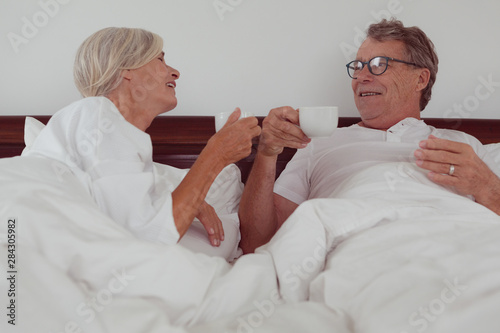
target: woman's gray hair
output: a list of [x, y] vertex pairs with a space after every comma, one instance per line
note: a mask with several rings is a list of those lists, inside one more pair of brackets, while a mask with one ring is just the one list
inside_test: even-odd
[[100, 30], [88, 37], [78, 49], [74, 65], [74, 79], [77, 87], [83, 97], [98, 96], [106, 96], [117, 87], [121, 82], [122, 78], [120, 74], [123, 70], [134, 69], [138, 68], [148, 63], [160, 54], [163, 49], [163, 40], [159, 35], [142, 29], [130, 28], [121, 28], [111, 27]]
[[431, 98], [432, 88], [436, 80], [439, 60], [432, 42], [420, 28], [416, 27], [405, 27], [401, 21], [393, 19], [389, 21], [385, 19], [380, 22], [370, 25], [367, 32], [367, 38], [371, 38], [380, 42], [392, 40], [397, 40], [405, 43], [405, 52], [408, 59], [404, 60], [417, 64], [420, 68], [427, 68], [430, 72], [430, 76], [428, 84], [422, 92], [420, 103], [420, 111], [424, 110]]

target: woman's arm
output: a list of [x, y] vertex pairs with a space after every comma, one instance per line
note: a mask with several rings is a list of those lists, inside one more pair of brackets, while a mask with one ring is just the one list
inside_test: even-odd
[[[225, 126], [210, 139], [189, 171], [177, 188], [172, 192], [173, 208], [173, 216], [178, 231], [181, 237], [185, 234], [194, 219], [199, 213], [210, 219], [214, 219], [213, 215], [207, 214], [207, 210], [200, 211], [200, 208], [204, 208], [205, 198], [213, 182], [222, 169], [231, 163], [236, 162], [250, 154], [252, 145], [252, 138], [260, 134], [260, 129], [256, 117], [245, 118], [238, 120], [240, 113], [238, 108], [229, 118]], [[221, 234], [214, 235], [215, 239], [220, 241]]]

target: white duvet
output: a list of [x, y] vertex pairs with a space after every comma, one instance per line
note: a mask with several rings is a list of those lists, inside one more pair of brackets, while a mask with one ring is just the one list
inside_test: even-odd
[[8, 309], [3, 305], [1, 332], [376, 332], [496, 332], [500, 324], [500, 218], [482, 206], [430, 183], [423, 172], [410, 164], [392, 163], [368, 169], [348, 180], [333, 194], [336, 198], [311, 200], [301, 205], [269, 243], [258, 249], [256, 254], [242, 256], [231, 265], [224, 259], [195, 253], [180, 245], [166, 246], [140, 241], [98, 211], [91, 198], [72, 175], [56, 169], [50, 161], [36, 158], [17, 157], [0, 160], [0, 266], [7, 273], [7, 220], [16, 219], [16, 297], [9, 297], [10, 280], [0, 279], [0, 303], [7, 304], [15, 298], [15, 326], [8, 323]]

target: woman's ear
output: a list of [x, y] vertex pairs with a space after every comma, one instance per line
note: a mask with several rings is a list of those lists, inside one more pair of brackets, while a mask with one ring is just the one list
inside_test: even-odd
[[428, 84], [430, 79], [430, 71], [426, 68], [421, 68], [420, 71], [417, 84], [417, 91], [420, 91], [426, 88]]
[[132, 78], [132, 71], [128, 69], [126, 70], [122, 70], [121, 74], [120, 74], [123, 79], [127, 80], [131, 80]]

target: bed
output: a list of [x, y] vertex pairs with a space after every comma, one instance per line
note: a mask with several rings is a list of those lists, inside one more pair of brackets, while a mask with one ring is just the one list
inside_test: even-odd
[[[18, 156], [25, 147], [25, 116], [2, 116], [0, 120], [0, 250], [0, 264], [7, 277], [0, 280], [2, 315], [1, 332], [348, 332], [493, 332], [500, 326], [500, 217], [469, 200], [428, 183], [423, 173], [408, 163], [389, 163], [365, 171], [348, 180], [335, 199], [315, 199], [302, 204], [271, 241], [253, 253], [229, 262], [223, 258], [196, 253], [181, 246], [164, 246], [138, 240], [99, 211], [92, 199], [71, 174], [46, 160]], [[213, 117], [165, 116], [156, 119], [148, 131], [152, 137], [155, 162], [188, 169], [214, 130]], [[500, 120], [474, 119], [426, 119], [427, 123], [439, 127], [457, 129], [476, 136], [500, 162]], [[237, 177], [222, 179], [220, 187], [246, 181], [253, 159], [254, 154], [236, 164]], [[219, 190], [212, 193], [214, 204], [224, 207], [229, 203], [234, 207], [238, 191]], [[279, 157], [277, 176], [295, 151], [288, 149]], [[356, 118], [340, 118], [339, 126], [347, 126], [360, 120]], [[423, 194], [429, 199], [422, 203], [412, 199]], [[35, 117], [45, 124], [50, 117]], [[387, 175], [391, 175], [391, 186], [387, 187]]]

